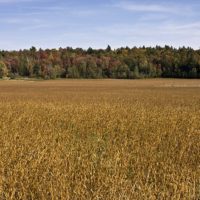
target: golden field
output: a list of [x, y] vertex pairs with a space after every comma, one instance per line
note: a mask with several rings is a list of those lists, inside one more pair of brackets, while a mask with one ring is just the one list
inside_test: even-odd
[[133, 200], [148, 199], [163, 200], [167, 199], [171, 200], [200, 200], [200, 80], [153, 79], [155, 80], [65, 80], [43, 81], [0, 81], [0, 200], [20, 199], [25, 200], [33, 199], [72, 200]]

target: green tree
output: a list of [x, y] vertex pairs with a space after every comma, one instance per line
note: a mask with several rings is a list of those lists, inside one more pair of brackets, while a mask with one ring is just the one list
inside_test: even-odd
[[106, 52], [111, 52], [112, 50], [110, 45], [108, 45], [106, 49]]
[[74, 64], [73, 66], [68, 68], [68, 70], [67, 77], [70, 78], [80, 78], [80, 75], [78, 70], [76, 66]]
[[138, 66], [135, 66], [133, 72], [132, 76], [135, 80], [136, 79], [140, 77], [139, 72]]
[[37, 63], [35, 64], [34, 64], [33, 68], [33, 72], [34, 76], [39, 77], [41, 74], [41, 68], [39, 64]]
[[19, 64], [19, 74], [22, 76], [29, 76], [29, 74], [30, 76], [28, 67], [29, 65], [28, 60], [26, 56], [22, 56], [24, 57], [20, 57]]
[[8, 75], [8, 70], [4, 62], [2, 61], [0, 61], [0, 78], [7, 77]]

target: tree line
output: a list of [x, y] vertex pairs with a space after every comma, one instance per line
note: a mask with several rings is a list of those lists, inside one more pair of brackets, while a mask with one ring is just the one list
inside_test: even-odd
[[89, 48], [86, 50], [79, 48], [74, 49], [69, 47], [56, 49], [48, 49], [44, 50], [33, 47], [28, 50], [10, 51], [0, 51], [0, 78], [7, 77], [13, 79], [19, 77], [24, 77], [48, 79], [63, 78], [109, 78], [126, 79], [149, 78], [161, 77], [182, 78], [200, 78], [200, 50], [196, 50], [189, 48], [182, 47], [178, 49], [168, 46], [162, 47], [158, 46], [154, 47], [147, 47], [119, 48], [114, 50], [113, 51], [109, 45], [106, 49], [95, 49]]

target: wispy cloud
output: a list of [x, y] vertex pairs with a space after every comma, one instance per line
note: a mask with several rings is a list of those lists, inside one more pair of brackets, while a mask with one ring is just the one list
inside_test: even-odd
[[191, 8], [187, 6], [187, 7], [179, 5], [178, 7], [177, 4], [170, 4], [164, 3], [166, 4], [159, 3], [155, 4], [145, 3], [138, 3], [127, 1], [122, 1], [118, 3], [113, 6], [129, 11], [138, 12], [144, 12], [161, 13], [178, 13], [182, 12], [182, 13], [187, 11], [187, 12], [191, 11]]
[[31, 2], [34, 0], [0, 0], [0, 3], [6, 3], [4, 4], [8, 3], [6, 4], [11, 3], [16, 3], [27, 2]]
[[55, 27], [53, 25], [49, 24], [37, 24], [39, 25], [35, 25], [23, 27], [20, 29], [21, 31], [34, 30], [38, 30], [50, 28]]
[[5, 18], [1, 18], [0, 21], [1, 24], [14, 25], [14, 24], [18, 25], [33, 24], [39, 24], [43, 21], [41, 19], [33, 18], [26, 18], [18, 17], [14, 16], [16, 17]]
[[144, 36], [152, 37], [165, 36], [186, 36], [190, 35], [190, 37], [194, 36], [198, 36], [200, 37], [200, 22], [183, 24], [167, 22], [167, 21], [162, 24], [157, 24], [156, 28], [150, 24], [146, 23], [128, 24], [115, 24], [111, 26], [107, 27], [100, 27], [96, 28], [96, 31], [101, 32], [99, 33], [106, 35], [104, 34], [115, 36], [137, 37]]
[[108, 0], [95, 1], [69, 0], [0, 0], [0, 22], [1, 28], [0, 35], [6, 42], [0, 41], [1, 48], [23, 48], [29, 46], [35, 45], [43, 47], [71, 46], [102, 48], [109, 44], [115, 47], [141, 45], [157, 45], [167, 44], [177, 46], [185, 45], [197, 48], [200, 41], [200, 25], [199, 20], [200, 18], [198, 0], [190, 0], [190, 2], [174, 0]]

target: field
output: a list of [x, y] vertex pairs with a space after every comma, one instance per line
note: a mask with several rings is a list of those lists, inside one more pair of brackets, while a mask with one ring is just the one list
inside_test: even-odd
[[200, 200], [200, 80], [153, 79], [155, 80], [66, 80], [44, 81], [0, 81], [0, 200], [20, 199], [27, 200], [51, 199], [76, 200], [80, 199], [109, 200], [138, 200], [142, 199], [177, 200]]

